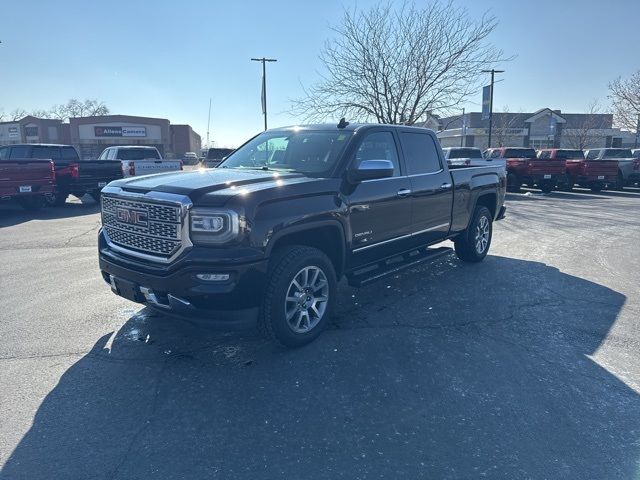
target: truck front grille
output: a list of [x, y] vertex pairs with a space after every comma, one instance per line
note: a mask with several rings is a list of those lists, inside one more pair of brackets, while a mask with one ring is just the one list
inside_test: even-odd
[[167, 203], [135, 199], [126, 199], [102, 194], [102, 221], [103, 227], [111, 242], [120, 247], [134, 251], [161, 257], [168, 258], [175, 254], [182, 246], [182, 226], [181, 204]]

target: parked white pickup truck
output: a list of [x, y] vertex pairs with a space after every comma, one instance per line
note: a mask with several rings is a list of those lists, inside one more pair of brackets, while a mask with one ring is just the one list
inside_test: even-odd
[[167, 160], [162, 158], [157, 148], [149, 146], [113, 146], [105, 149], [100, 155], [99, 160], [109, 160], [120, 161], [122, 166], [123, 177], [139, 176], [172, 171], [182, 170], [182, 160]]

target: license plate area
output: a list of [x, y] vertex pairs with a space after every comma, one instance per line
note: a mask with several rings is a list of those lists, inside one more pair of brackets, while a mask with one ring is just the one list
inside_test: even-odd
[[107, 182], [98, 182], [98, 187], [101, 188], [106, 186], [107, 184]]
[[545, 174], [544, 177], [544, 179], [551, 179], [552, 177], [553, 176], [549, 174]]
[[32, 191], [32, 187], [30, 186], [19, 186], [19, 192], [22, 193], [31, 193]]
[[111, 277], [111, 285], [112, 291], [118, 295], [131, 301], [139, 303], [143, 302], [143, 296], [138, 285], [133, 282], [119, 278], [115, 277]]
[[600, 175], [596, 178], [598, 178], [598, 180], [604, 180], [605, 178], [605, 176], [604, 175]]

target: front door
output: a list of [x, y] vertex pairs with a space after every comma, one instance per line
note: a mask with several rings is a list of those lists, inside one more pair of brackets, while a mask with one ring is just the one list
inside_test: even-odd
[[400, 139], [407, 171], [411, 182], [412, 210], [412, 235], [415, 245], [434, 243], [444, 239], [448, 234], [451, 224], [451, 219], [453, 199], [453, 187], [450, 173], [445, 168], [434, 139], [428, 132], [400, 131]]
[[383, 258], [408, 247], [410, 241], [411, 225], [411, 184], [401, 165], [394, 136], [391, 131], [375, 130], [365, 135], [357, 150], [352, 164], [356, 165], [365, 160], [389, 160], [395, 165], [394, 177], [364, 181], [352, 186], [348, 195], [351, 232], [351, 245], [353, 254], [350, 263], [353, 268]]

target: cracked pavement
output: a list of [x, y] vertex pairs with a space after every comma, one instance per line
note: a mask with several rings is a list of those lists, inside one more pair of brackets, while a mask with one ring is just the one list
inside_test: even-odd
[[357, 290], [341, 284], [338, 308], [331, 328], [310, 346], [290, 351], [278, 349], [251, 332], [217, 332], [164, 316], [112, 295], [97, 269], [96, 233], [100, 223], [97, 207], [90, 198], [33, 214], [0, 205], [0, 479], [276, 478], [345, 479], [394, 478], [637, 478], [640, 472], [640, 189], [621, 192], [508, 195], [508, 218], [496, 224], [490, 256], [480, 265], [464, 265], [452, 255]]

